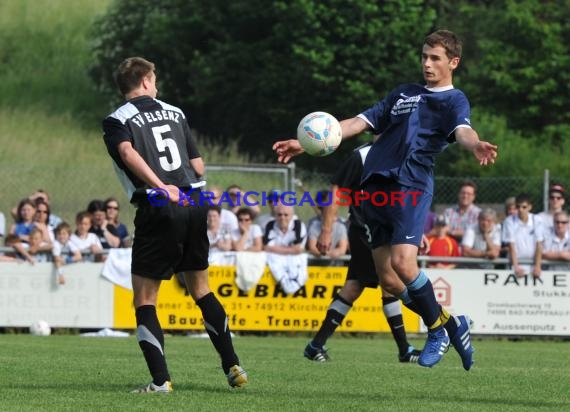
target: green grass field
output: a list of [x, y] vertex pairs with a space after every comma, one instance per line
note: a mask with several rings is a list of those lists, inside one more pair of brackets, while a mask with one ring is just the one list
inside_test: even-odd
[[[301, 356], [307, 337], [236, 337], [235, 345], [244, 366], [250, 374], [250, 384], [244, 389], [229, 389], [219, 366], [218, 358], [208, 340], [178, 336], [166, 338], [166, 351], [175, 390], [173, 394], [130, 394], [129, 390], [150, 380], [135, 338], [90, 338], [60, 335], [48, 337], [35, 337], [27, 335], [0, 335], [0, 383], [0, 410], [13, 411], [95, 410], [100, 411], [148, 410], [237, 411], [508, 411], [570, 411], [570, 342], [485, 340], [475, 342], [476, 364], [471, 372], [464, 372], [456, 353], [451, 349], [442, 362], [432, 369], [397, 362], [394, 342], [386, 336], [363, 337], [359, 338], [335, 337], [329, 341], [333, 361], [325, 364], [310, 363]], [[421, 345], [424, 340], [413, 340], [414, 344]]]

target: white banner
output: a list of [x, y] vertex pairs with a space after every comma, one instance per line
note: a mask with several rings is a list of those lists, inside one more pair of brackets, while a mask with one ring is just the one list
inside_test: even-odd
[[[530, 276], [518, 278], [508, 270], [475, 270], [459, 269], [449, 270], [427, 269], [426, 273], [431, 278], [438, 301], [454, 314], [468, 314], [474, 321], [473, 334], [504, 335], [535, 335], [570, 336], [570, 273], [543, 272], [540, 279], [535, 280]], [[65, 285], [57, 285], [53, 264], [47, 263], [31, 265], [24, 263], [19, 264], [2, 262], [0, 266], [0, 326], [28, 327], [34, 321], [42, 319], [54, 327], [101, 328], [114, 326], [115, 317], [114, 310], [114, 285], [101, 276], [103, 265], [99, 263], [79, 263], [65, 266]]]
[[78, 263], [64, 266], [65, 285], [57, 285], [54, 267], [53, 263], [40, 263], [33, 265], [26, 263], [8, 263], [2, 262], [0, 266], [0, 326], [28, 327], [33, 322], [40, 319], [48, 322], [51, 327], [103, 328], [113, 326], [113, 307], [114, 285], [101, 276], [102, 263]]
[[[536, 279], [529, 275], [518, 279], [510, 270], [474, 270], [460, 269], [448, 270], [426, 269], [426, 273], [432, 282], [437, 300], [453, 314], [468, 314], [474, 322], [472, 330], [473, 334], [510, 335], [548, 335], [559, 336], [570, 335], [570, 273], [550, 272], [542, 272], [541, 277]], [[425, 327], [422, 323], [422, 330], [425, 331]]]

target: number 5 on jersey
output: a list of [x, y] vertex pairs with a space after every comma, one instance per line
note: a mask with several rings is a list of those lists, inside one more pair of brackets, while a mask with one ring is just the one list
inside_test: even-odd
[[[177, 169], [181, 166], [181, 160], [178, 148], [176, 142], [171, 138], [162, 136], [171, 131], [171, 127], [167, 123], [167, 125], [152, 127], [152, 130], [156, 145], [159, 153], [165, 153], [165, 155], [159, 157], [160, 165], [165, 171], [173, 171]], [[170, 152], [171, 162], [168, 161], [167, 150]]]

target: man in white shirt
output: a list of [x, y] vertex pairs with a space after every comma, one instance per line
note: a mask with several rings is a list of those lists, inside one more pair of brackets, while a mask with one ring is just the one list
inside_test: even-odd
[[546, 259], [567, 261], [568, 263], [563, 263], [555, 265], [549, 265], [547, 270], [566, 271], [570, 271], [570, 244], [569, 221], [568, 213], [561, 211], [554, 214], [554, 229], [546, 231], [544, 240], [543, 253], [543, 258]]
[[[462, 241], [463, 255], [467, 257], [487, 258], [491, 260], [497, 258], [499, 255], [501, 243], [501, 234], [500, 225], [496, 224], [497, 217], [496, 212], [489, 208], [482, 211], [479, 215], [478, 220], [478, 224], [470, 227], [466, 231]], [[494, 267], [492, 263], [478, 264], [476, 267], [484, 269], [490, 269]]]
[[292, 206], [287, 206], [279, 202], [275, 209], [275, 220], [270, 222], [266, 226], [263, 240], [264, 246], [264, 250], [267, 252], [281, 254], [285, 255], [300, 254], [304, 252], [305, 245], [307, 236], [307, 232], [305, 224], [299, 220], [294, 218], [294, 210]]
[[542, 212], [537, 215], [542, 219], [542, 222], [546, 233], [550, 230], [554, 230], [554, 214], [558, 212], [563, 211], [565, 207], [565, 194], [566, 190], [561, 184], [555, 183], [550, 186], [549, 191], [548, 210]]
[[[541, 219], [536, 215], [531, 213], [532, 205], [530, 198], [527, 194], [521, 194], [516, 197], [516, 204], [518, 212], [517, 216], [511, 216], [504, 220], [503, 237], [503, 241], [509, 244], [509, 255], [514, 272], [519, 278], [530, 273], [536, 278], [540, 277], [541, 271], [541, 267], [542, 245], [544, 238]], [[519, 259], [532, 259], [534, 264], [519, 264]]]

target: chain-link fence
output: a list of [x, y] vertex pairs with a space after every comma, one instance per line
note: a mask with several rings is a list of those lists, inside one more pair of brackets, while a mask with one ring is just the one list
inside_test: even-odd
[[[450, 176], [436, 176], [433, 208], [437, 212], [441, 212], [444, 208], [457, 203], [460, 186], [467, 180], [474, 182], [477, 187], [476, 203], [480, 206], [491, 207], [497, 210], [499, 215], [503, 213], [505, 200], [523, 193], [529, 194], [533, 202], [535, 212], [542, 211], [547, 205], [547, 189], [550, 181], [565, 184], [563, 179], [549, 176], [546, 169], [543, 176], [520, 176], [486, 177]], [[297, 175], [312, 192], [320, 189], [329, 187], [331, 175], [322, 173], [298, 171]]]
[[[52, 212], [60, 216], [73, 225], [76, 213], [85, 209], [91, 199], [105, 199], [111, 196], [117, 197], [121, 205], [121, 219], [131, 230], [134, 216], [134, 208], [128, 204], [126, 196], [115, 175], [111, 164], [93, 165], [71, 168], [67, 168], [63, 165], [30, 165], [0, 165], [0, 172], [3, 177], [3, 190], [0, 199], [0, 210], [5, 214], [7, 226], [12, 222], [10, 211], [20, 200], [28, 196], [37, 189], [42, 189], [50, 193]], [[266, 192], [275, 189], [283, 191], [289, 190], [297, 191], [299, 200], [301, 191], [308, 191], [312, 194], [329, 187], [330, 175], [321, 173], [313, 173], [298, 169], [292, 164], [287, 166], [272, 164], [250, 165], [232, 165], [210, 164], [207, 168], [208, 187], [215, 185], [224, 189], [233, 184], [237, 184], [246, 191]], [[544, 186], [549, 180], [565, 184], [562, 180], [549, 176], [545, 172], [545, 176], [534, 176], [470, 178], [463, 176], [436, 176], [434, 210], [439, 211], [448, 205], [456, 203], [460, 185], [466, 179], [474, 181], [478, 187], [476, 204], [491, 206], [502, 212], [505, 199], [523, 192], [529, 193], [534, 201], [536, 211], [542, 211], [545, 198]], [[306, 204], [296, 208], [296, 213], [305, 221], [314, 214], [310, 205]]]
[[[0, 172], [3, 177], [3, 190], [0, 199], [0, 210], [6, 217], [6, 231], [12, 222], [10, 211], [20, 201], [40, 188], [50, 194], [51, 211], [68, 222], [74, 227], [75, 215], [80, 211], [85, 210], [89, 202], [94, 199], [104, 200], [109, 197], [117, 197], [121, 207], [120, 214], [121, 220], [132, 232], [135, 209], [129, 203], [124, 190], [119, 182], [110, 162], [99, 166], [89, 165], [67, 169], [64, 165], [36, 165], [32, 163], [24, 165], [0, 165]], [[206, 177], [208, 184], [205, 190], [215, 185], [224, 190], [230, 185], [237, 184], [246, 191], [269, 192], [273, 190], [295, 190], [293, 183], [295, 179], [295, 165], [262, 164], [258, 165], [227, 165], [209, 164], [206, 170]], [[257, 200], [261, 201], [261, 195]]]

